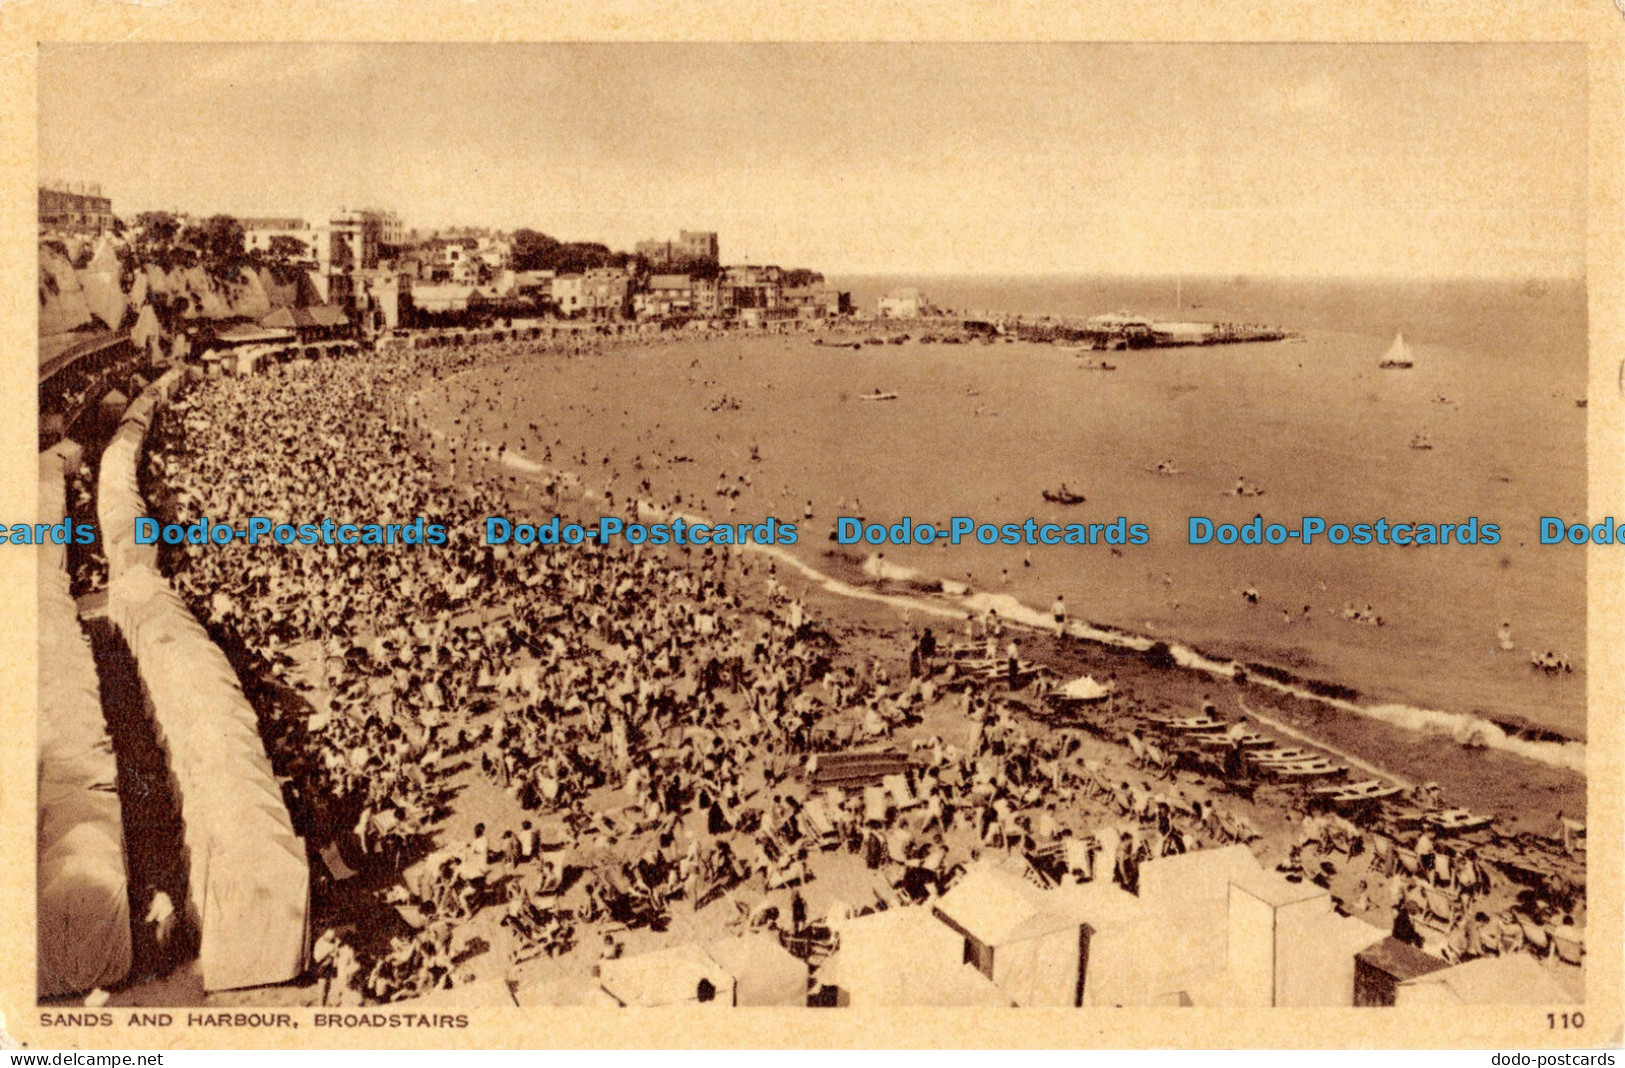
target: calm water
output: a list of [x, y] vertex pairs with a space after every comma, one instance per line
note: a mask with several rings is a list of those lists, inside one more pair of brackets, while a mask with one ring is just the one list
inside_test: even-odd
[[[632, 462], [640, 456], [659, 499], [680, 490], [690, 509], [727, 517], [713, 490], [721, 473], [752, 476], [734, 518], [798, 518], [810, 497], [818, 519], [799, 551], [816, 564], [839, 502], [859, 502], [866, 518], [1099, 521], [1123, 516], [1151, 525], [1152, 543], [1111, 554], [1107, 547], [898, 547], [885, 550], [895, 561], [1043, 606], [1063, 592], [1073, 615], [1345, 682], [1375, 699], [1532, 722], [1584, 737], [1585, 572], [1582, 549], [1536, 545], [1538, 516], [1584, 517], [1586, 412], [1573, 406], [1586, 381], [1583, 290], [1557, 287], [1537, 298], [1514, 286], [1272, 286], [1248, 282], [1185, 283], [1186, 314], [1270, 322], [1306, 331], [1308, 342], [1112, 354], [1116, 372], [1085, 371], [1066, 348], [1027, 345], [889, 346], [858, 351], [817, 348], [804, 339], [746, 339], [658, 348], [627, 358], [537, 362], [520, 373], [488, 376], [518, 407], [475, 428], [517, 444], [527, 423], [545, 425], [557, 463], [587, 448], [591, 481], [618, 470], [621, 493], [633, 487]], [[1268, 522], [1313, 514], [1335, 521], [1498, 522], [1504, 535], [1498, 547], [1190, 547], [1184, 538], [1189, 515], [1241, 522], [1261, 511]], [[1172, 284], [1050, 280], [1006, 283], [836, 279], [862, 300], [895, 284], [919, 284], [937, 302], [968, 308], [1082, 314], [1120, 307], [1172, 314]], [[1415, 339], [1416, 370], [1384, 373], [1375, 365], [1399, 326]], [[1526, 666], [1529, 648], [1566, 652], [1578, 673], [1549, 679]], [[1089, 498], [1066, 509], [1042, 502], [1041, 490], [1064, 482]], [[1371, 605], [1386, 623], [1379, 628], [1341, 620], [1344, 604]], [[1268, 493], [1250, 501], [1224, 495], [1239, 473]], [[895, 403], [861, 403], [854, 397], [877, 386], [901, 394]], [[1496, 626], [1511, 621], [1517, 652], [1497, 651]], [[1159, 460], [1173, 459], [1184, 474], [1170, 479], [1152, 471]], [[656, 466], [655, 456], [692, 455], [696, 463]], [[1432, 438], [1431, 452], [1407, 447], [1417, 432]], [[1261, 595], [1256, 607], [1240, 595], [1250, 586]], [[726, 397], [740, 407], [709, 410]]]

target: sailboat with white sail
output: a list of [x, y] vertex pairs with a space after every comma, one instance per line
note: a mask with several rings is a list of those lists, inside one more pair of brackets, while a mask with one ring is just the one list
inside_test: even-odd
[[1410, 369], [1414, 367], [1414, 359], [1412, 351], [1401, 332], [1397, 333], [1393, 343], [1379, 362], [1379, 369]]

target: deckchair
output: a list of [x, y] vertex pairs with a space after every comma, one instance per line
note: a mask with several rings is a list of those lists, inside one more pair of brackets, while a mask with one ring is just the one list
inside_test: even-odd
[[1534, 954], [1539, 957], [1547, 956], [1552, 950], [1552, 941], [1545, 929], [1531, 921], [1520, 918], [1519, 925], [1523, 933], [1524, 940]]
[[1439, 888], [1431, 886], [1424, 886], [1423, 891], [1429, 914], [1447, 926], [1452, 922], [1454, 915], [1454, 900], [1449, 895]]
[[1371, 839], [1372, 846], [1368, 863], [1368, 870], [1375, 870], [1383, 875], [1392, 874], [1395, 859], [1394, 854], [1394, 844], [1392, 840], [1382, 835], [1372, 834]]

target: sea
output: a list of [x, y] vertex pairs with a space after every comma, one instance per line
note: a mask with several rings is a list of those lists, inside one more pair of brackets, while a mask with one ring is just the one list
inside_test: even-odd
[[[831, 277], [864, 310], [887, 290], [914, 285], [937, 306], [965, 312], [1079, 317], [1122, 309], [1159, 318], [1259, 323], [1298, 332], [1302, 341], [1085, 354], [1069, 346], [1019, 343], [818, 347], [810, 337], [735, 337], [653, 346], [607, 359], [538, 358], [464, 383], [441, 405], [527, 462], [577, 470], [585, 482], [664, 501], [681, 494], [683, 511], [741, 523], [772, 515], [802, 528], [794, 553], [811, 568], [829, 565], [829, 553], [872, 554], [873, 546], [835, 547], [827, 537], [839, 514], [891, 525], [905, 517], [941, 525], [957, 515], [988, 522], [1146, 523], [1149, 543], [1117, 546], [885, 546], [887, 562], [1044, 609], [1060, 594], [1074, 618], [1351, 689], [1391, 721], [1442, 716], [1520, 725], [1582, 741], [1586, 737], [1586, 550], [1538, 543], [1541, 516], [1586, 521], [1586, 499], [1586, 292], [1582, 281], [1025, 277]], [[1190, 517], [1241, 524], [1255, 517], [1291, 525], [1310, 515], [1335, 523], [1397, 522], [1497, 525], [1497, 545], [1189, 545]], [[1377, 363], [1401, 330], [1415, 353], [1413, 370], [1380, 370]], [[1531, 668], [1530, 652], [1565, 656], [1574, 670], [1552, 674]], [[1041, 494], [1063, 484], [1087, 498], [1076, 506], [1048, 504]], [[1243, 499], [1229, 493], [1240, 477], [1264, 493]], [[895, 402], [860, 401], [874, 390], [897, 393]]]

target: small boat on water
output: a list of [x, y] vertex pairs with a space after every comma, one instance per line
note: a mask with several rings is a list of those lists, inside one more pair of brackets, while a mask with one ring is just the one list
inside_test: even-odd
[[1424, 434], [1415, 434], [1411, 440], [1409, 447], [1414, 450], [1432, 450], [1433, 446], [1430, 439]]
[[1070, 490], [1063, 484], [1059, 490], [1042, 490], [1042, 496], [1045, 501], [1052, 503], [1066, 505], [1076, 505], [1086, 502], [1086, 496]]
[[1577, 398], [1574, 403], [1576, 408], [1585, 409], [1588, 407], [1588, 398]]
[[1379, 362], [1379, 369], [1410, 369], [1414, 367], [1414, 357], [1411, 349], [1403, 337], [1403, 333], [1399, 332], [1391, 346]]
[[862, 394], [857, 399], [865, 401], [890, 401], [898, 399], [898, 393], [889, 391], [881, 391], [877, 389], [874, 393]]

